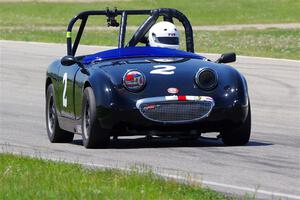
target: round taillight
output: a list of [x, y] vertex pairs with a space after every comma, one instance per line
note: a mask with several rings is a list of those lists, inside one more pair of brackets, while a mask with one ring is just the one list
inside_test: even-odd
[[146, 83], [146, 79], [144, 75], [140, 72], [136, 70], [131, 70], [126, 72], [123, 78], [123, 84], [126, 89], [130, 91], [135, 92], [141, 91], [144, 87]]
[[199, 87], [200, 88], [206, 90], [210, 90], [214, 89], [217, 85], [218, 83], [218, 79], [217, 75], [215, 71], [209, 68], [201, 68], [197, 73], [195, 77], [195, 81]]

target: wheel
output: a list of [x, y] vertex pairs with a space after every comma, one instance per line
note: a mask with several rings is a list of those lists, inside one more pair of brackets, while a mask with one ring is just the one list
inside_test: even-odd
[[54, 98], [54, 91], [53, 86], [54, 85], [50, 84], [47, 89], [46, 102], [46, 124], [48, 137], [51, 143], [58, 143], [71, 142], [73, 141], [74, 133], [69, 132], [61, 129], [59, 126], [58, 122], [57, 115]]
[[248, 143], [250, 138], [251, 130], [251, 112], [250, 103], [249, 101], [248, 113], [247, 117], [243, 124], [238, 127], [235, 127], [231, 129], [226, 130], [222, 132], [221, 133], [222, 140], [225, 145], [231, 146], [244, 145]]
[[110, 134], [109, 130], [101, 128], [101, 127], [97, 119], [96, 109], [96, 105], [94, 93], [91, 87], [88, 87], [84, 89], [83, 101], [82, 106], [82, 131], [83, 145], [87, 148], [104, 148], [108, 146], [110, 139]]

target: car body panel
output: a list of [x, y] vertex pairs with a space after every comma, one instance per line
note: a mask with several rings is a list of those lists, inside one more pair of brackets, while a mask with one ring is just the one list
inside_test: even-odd
[[[180, 124], [157, 123], [144, 118], [136, 107], [136, 101], [144, 98], [168, 96], [168, 88], [177, 88], [179, 92], [175, 95], [209, 96], [214, 99], [215, 105], [211, 113], [209, 118], [200, 120], [200, 122], [208, 121], [215, 122], [219, 120], [224, 121], [229, 121], [233, 123], [240, 123], [246, 118], [248, 105], [247, 86], [242, 75], [234, 68], [224, 64], [218, 64], [207, 60], [203, 57], [192, 56], [192, 58], [172, 57], [153, 57], [121, 58], [102, 60], [96, 59], [85, 65], [89, 75], [81, 70], [77, 64], [69, 66], [63, 66], [57, 61], [48, 68], [48, 76], [56, 80], [56, 88], [55, 92], [60, 124], [72, 124], [65, 127], [70, 131], [74, 131], [81, 122], [82, 96], [84, 87], [88, 85], [92, 87], [95, 95], [101, 125], [106, 128], [124, 128], [127, 126], [135, 127], [148, 129], [151, 127], [156, 128], [161, 126], [162, 131], [166, 126], [169, 129], [173, 127], [194, 128], [198, 128], [200, 123], [194, 123], [194, 126], [188, 123], [184, 125]], [[137, 70], [143, 73], [146, 78], [146, 86], [141, 92], [129, 92], [123, 85], [123, 76], [129, 70]], [[214, 70], [218, 76], [218, 84], [216, 88], [210, 91], [206, 91], [199, 88], [195, 81], [195, 76], [198, 71], [204, 68], [208, 68]], [[67, 92], [68, 106], [63, 107], [63, 90], [64, 84], [63, 80], [64, 72], [68, 74]], [[163, 71], [169, 73], [153, 73], [154, 70], [166, 69], [166, 66], [172, 66], [171, 70]], [[231, 113], [235, 108], [238, 114]]]

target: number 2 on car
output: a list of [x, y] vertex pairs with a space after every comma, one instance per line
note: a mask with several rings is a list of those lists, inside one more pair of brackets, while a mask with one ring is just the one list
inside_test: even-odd
[[66, 94], [67, 84], [67, 73], [64, 73], [63, 78], [64, 89], [63, 90], [63, 100], [62, 98], [63, 102], [63, 107], [67, 107], [67, 98]]
[[167, 75], [171, 75], [175, 73], [174, 71], [176, 68], [175, 66], [165, 65], [157, 65], [152, 67], [156, 68], [149, 73], [152, 74], [156, 74]]

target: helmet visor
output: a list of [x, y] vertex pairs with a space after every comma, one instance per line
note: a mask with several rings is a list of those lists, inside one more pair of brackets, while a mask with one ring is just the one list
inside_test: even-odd
[[179, 38], [177, 37], [157, 37], [158, 42], [161, 43], [171, 45], [179, 45]]

